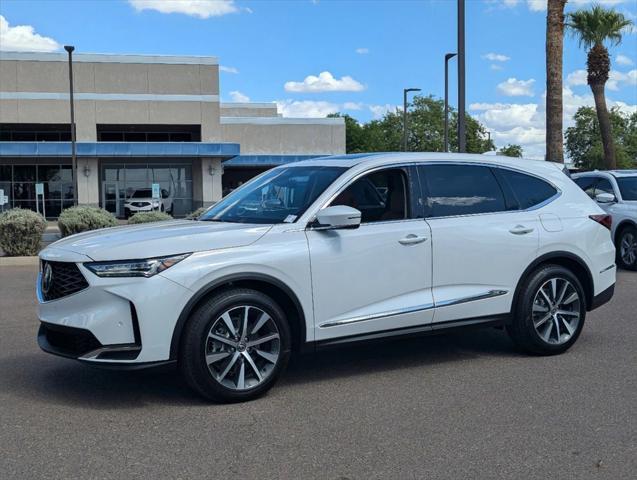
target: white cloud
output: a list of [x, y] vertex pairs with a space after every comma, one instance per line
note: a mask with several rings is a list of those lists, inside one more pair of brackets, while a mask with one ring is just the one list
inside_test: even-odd
[[495, 71], [501, 70], [504, 68], [500, 65], [496, 64], [491, 64], [490, 67], [491, 70], [497, 70]]
[[239, 72], [237, 68], [229, 66], [220, 65], [219, 68], [220, 71], [225, 73], [238, 74]]
[[325, 101], [317, 101], [305, 100], [301, 101], [288, 99], [288, 100], [277, 100], [278, 111], [282, 114], [283, 117], [289, 117], [304, 118], [308, 117], [313, 118], [320, 118], [325, 117], [331, 113], [336, 113], [341, 110], [340, 105]]
[[364, 55], [369, 53], [369, 49], [367, 48], [358, 48], [354, 51], [358, 54]]
[[[633, 0], [569, 0], [567, 5], [579, 8], [596, 3], [608, 7], [616, 6], [623, 3], [627, 3]], [[535, 12], [539, 12], [546, 11], [547, 7], [547, 0], [526, 0], [526, 4], [529, 10]], [[518, 0], [500, 0], [503, 7], [512, 8], [517, 7], [521, 2]]]
[[0, 50], [11, 51], [27, 51], [50, 52], [60, 49], [60, 44], [51, 38], [37, 34], [32, 26], [26, 25], [11, 26], [4, 16], [0, 15]]
[[497, 85], [498, 92], [506, 96], [534, 96], [533, 88], [535, 81], [534, 79], [524, 80], [519, 80], [515, 78], [510, 78], [505, 81]]
[[362, 103], [358, 102], [345, 102], [343, 105], [343, 109], [346, 110], [360, 110], [362, 109], [364, 105]]
[[579, 69], [567, 75], [566, 83], [570, 86], [576, 86], [587, 85], [587, 71], [583, 69]]
[[331, 92], [341, 91], [356, 92], [364, 90], [365, 86], [348, 75], [339, 79], [335, 78], [329, 71], [324, 71], [319, 74], [319, 76], [309, 75], [301, 82], [290, 81], [286, 82], [284, 86], [285, 90], [289, 92], [306, 93]]
[[239, 91], [232, 91], [229, 93], [233, 102], [244, 103], [250, 102], [250, 98], [246, 95]]
[[616, 62], [618, 65], [627, 66], [633, 65], [634, 63], [629, 57], [621, 54], [620, 54], [616, 56]]
[[[509, 143], [518, 144], [523, 147], [524, 155], [533, 158], [544, 158], [545, 152], [545, 92], [538, 103], [474, 103], [470, 105], [469, 109], [479, 121], [483, 123], [487, 129], [492, 132], [492, 138], [498, 146], [503, 146]], [[594, 100], [591, 93], [580, 95], [575, 94], [569, 87], [564, 87], [563, 92], [564, 124], [564, 130], [573, 124], [573, 116], [581, 106], [594, 106]], [[608, 108], [617, 107], [625, 113], [631, 113], [637, 110], [637, 105], [632, 105], [607, 98]], [[637, 77], [637, 71], [633, 74]]]
[[380, 119], [386, 114], [390, 112], [394, 112], [401, 107], [394, 105], [388, 104], [383, 105], [367, 105], [372, 114], [374, 119]]
[[491, 52], [481, 56], [483, 57], [481, 58], [494, 62], [505, 62], [509, 60], [511, 58], [503, 54], [495, 53]]
[[174, 13], [179, 13], [197, 17], [203, 19], [239, 12], [240, 9], [235, 5], [234, 0], [129, 0], [129, 2], [137, 11], [152, 10], [167, 14]]

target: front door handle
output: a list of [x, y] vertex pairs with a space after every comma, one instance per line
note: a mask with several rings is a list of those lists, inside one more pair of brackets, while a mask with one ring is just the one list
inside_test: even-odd
[[412, 245], [421, 243], [427, 240], [427, 236], [421, 236], [413, 234], [410, 234], [405, 237], [399, 240], [399, 243], [403, 245]]
[[516, 235], [525, 235], [533, 232], [535, 228], [529, 228], [522, 225], [516, 225], [515, 227], [508, 231], [513, 234]]

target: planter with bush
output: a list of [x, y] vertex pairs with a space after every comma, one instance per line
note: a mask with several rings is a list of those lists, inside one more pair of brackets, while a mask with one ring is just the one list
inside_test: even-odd
[[63, 210], [58, 219], [58, 226], [63, 237], [74, 234], [86, 231], [116, 226], [118, 225], [116, 218], [109, 212], [101, 208], [86, 206], [78, 206]]
[[198, 219], [208, 208], [209, 207], [201, 207], [187, 215], [186, 219], [194, 220]]
[[140, 212], [135, 214], [128, 220], [128, 224], [137, 224], [172, 220], [172, 218], [169, 214], [162, 212]]
[[32, 256], [37, 255], [40, 249], [42, 236], [46, 227], [46, 221], [41, 215], [30, 210], [18, 208], [15, 208], [0, 214], [0, 248], [9, 256]]

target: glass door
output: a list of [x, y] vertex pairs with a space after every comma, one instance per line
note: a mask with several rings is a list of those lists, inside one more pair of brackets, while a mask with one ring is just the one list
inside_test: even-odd
[[112, 213], [118, 218], [123, 216], [125, 194], [124, 189], [120, 190], [120, 182], [116, 181], [102, 181], [102, 204], [106, 210]]

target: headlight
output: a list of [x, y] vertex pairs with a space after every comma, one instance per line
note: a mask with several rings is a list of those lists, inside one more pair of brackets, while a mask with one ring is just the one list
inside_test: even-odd
[[84, 266], [99, 277], [151, 277], [167, 269], [188, 257], [190, 253], [172, 256], [152, 258], [148, 259], [84, 263]]

